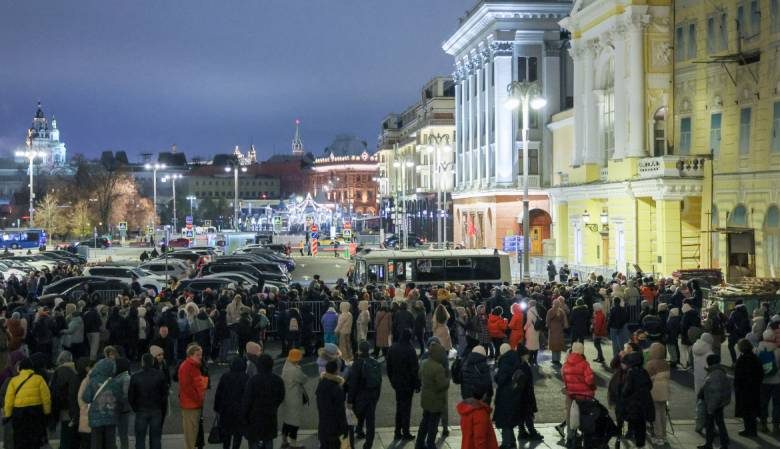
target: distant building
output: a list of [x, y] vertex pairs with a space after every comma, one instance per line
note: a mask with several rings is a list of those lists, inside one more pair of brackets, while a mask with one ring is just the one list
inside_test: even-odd
[[[64, 142], [60, 141], [60, 136], [56, 119], [52, 116], [50, 124], [43, 111], [41, 103], [38, 102], [36, 113], [31, 126], [27, 131], [26, 144], [29, 150], [41, 152], [41, 168], [51, 170], [66, 166], [66, 147]], [[21, 162], [25, 158], [17, 159]]]
[[[194, 195], [199, 201], [207, 198], [216, 199], [222, 198], [231, 201], [235, 198], [234, 184], [235, 180], [233, 172], [226, 172], [223, 166], [208, 165], [194, 168], [188, 173], [184, 179], [187, 184], [189, 195]], [[255, 164], [246, 167], [247, 172], [239, 172], [238, 181], [238, 197], [241, 202], [251, 202], [254, 207], [262, 205], [279, 203], [279, 177], [261, 175], [260, 165]]]
[[309, 182], [310, 190], [316, 198], [320, 198], [324, 195], [328, 202], [334, 204], [345, 213], [352, 212], [356, 214], [373, 216], [377, 215], [377, 202], [378, 186], [375, 179], [379, 168], [377, 155], [368, 153], [366, 142], [349, 135], [338, 135], [330, 145], [325, 148], [323, 156], [315, 159], [310, 174]]
[[258, 173], [268, 176], [279, 177], [279, 182], [280, 198], [285, 199], [296, 196], [305, 196], [308, 191], [308, 183], [309, 179], [308, 174], [314, 162], [314, 156], [310, 153], [305, 152], [300, 132], [300, 120], [296, 120], [296, 127], [294, 136], [291, 147], [292, 150], [291, 154], [279, 155], [273, 155], [267, 160], [259, 164]]

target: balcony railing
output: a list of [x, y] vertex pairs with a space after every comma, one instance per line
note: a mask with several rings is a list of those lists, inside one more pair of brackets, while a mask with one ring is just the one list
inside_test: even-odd
[[638, 173], [639, 177], [644, 179], [648, 178], [671, 177], [677, 178], [686, 177], [703, 177], [706, 158], [694, 156], [664, 156], [660, 157], [655, 157], [639, 159], [638, 164]]
[[605, 182], [608, 180], [608, 168], [606, 167], [602, 167], [600, 170], [600, 181]]
[[[528, 188], [540, 188], [541, 184], [540, 175], [528, 175]], [[523, 176], [518, 174], [517, 181], [517, 186], [521, 188], [523, 187]]]

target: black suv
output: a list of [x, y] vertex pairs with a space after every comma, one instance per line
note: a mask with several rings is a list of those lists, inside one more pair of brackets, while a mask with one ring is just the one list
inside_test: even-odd
[[[391, 234], [385, 238], [384, 245], [387, 248], [400, 248], [401, 237], [396, 234]], [[413, 233], [409, 233], [407, 236], [407, 248], [413, 248], [424, 245], [424, 242], [417, 235]]]

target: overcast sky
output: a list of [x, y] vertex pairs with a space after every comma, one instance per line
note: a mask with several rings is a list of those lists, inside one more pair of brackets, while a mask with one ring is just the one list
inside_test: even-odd
[[452, 73], [452, 59], [441, 50], [441, 43], [457, 29], [458, 20], [477, 0], [145, 0], [121, 1], [89, 0], [4, 0], [0, 15], [0, 154], [5, 155], [22, 143], [39, 99], [47, 116], [54, 112], [70, 157], [77, 152], [93, 156], [106, 149], [127, 151], [132, 159], [142, 152], [158, 152], [174, 143], [189, 155], [207, 156], [254, 142], [261, 156], [290, 151], [295, 119], [300, 117], [306, 150], [319, 153], [337, 133], [352, 133], [367, 141], [374, 150], [381, 120], [388, 112], [399, 112], [417, 100], [423, 84], [433, 76]]

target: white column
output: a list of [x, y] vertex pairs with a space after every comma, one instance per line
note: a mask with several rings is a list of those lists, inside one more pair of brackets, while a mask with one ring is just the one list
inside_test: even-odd
[[490, 143], [491, 129], [490, 114], [491, 108], [495, 107], [494, 102], [490, 101], [493, 97], [493, 88], [491, 85], [492, 64], [486, 51], [483, 55], [483, 58], [485, 70], [485, 82], [484, 107], [484, 148], [483, 162], [485, 169], [484, 171], [487, 184], [489, 182], [490, 174]]
[[584, 100], [585, 136], [585, 149], [582, 162], [584, 164], [597, 164], [601, 161], [598, 156], [599, 152], [599, 124], [596, 97], [594, 93], [595, 85], [595, 68], [594, 59], [597, 53], [595, 41], [590, 41], [585, 48], [584, 63], [584, 89], [583, 96]]
[[462, 128], [461, 105], [462, 93], [460, 68], [457, 68], [455, 76], [455, 108], [456, 130], [456, 138], [453, 144], [455, 155], [455, 164], [456, 186], [459, 188], [462, 182], [462, 170], [463, 160], [461, 150], [462, 152], [462, 144], [460, 136], [462, 135]]
[[573, 41], [570, 51], [573, 61], [573, 84], [574, 106], [575, 119], [574, 122], [574, 134], [571, 165], [578, 166], [582, 164], [585, 142], [585, 115], [583, 89], [584, 91], [584, 53], [582, 41]]
[[469, 155], [468, 136], [469, 121], [468, 116], [468, 104], [467, 104], [469, 92], [468, 87], [468, 74], [464, 66], [464, 70], [461, 82], [461, 94], [463, 98], [463, 103], [461, 109], [461, 122], [459, 139], [461, 140], [462, 166], [461, 180], [463, 188], [466, 188], [470, 179], [469, 176], [469, 167], [470, 163], [468, 155]]
[[539, 157], [541, 166], [540, 173], [543, 181], [543, 185], [549, 185], [552, 181], [553, 154], [552, 145], [552, 134], [548, 128], [544, 125], [548, 123], [552, 115], [560, 111], [560, 97], [561, 93], [560, 70], [560, 44], [557, 40], [552, 42], [545, 42], [543, 49], [543, 70], [541, 75], [543, 95], [547, 100], [547, 106], [538, 112], [542, 114], [542, 142], [540, 146]]
[[613, 36], [614, 54], [614, 95], [615, 113], [614, 128], [615, 142], [614, 155], [613, 159], [621, 159], [625, 156], [628, 130], [627, 129], [627, 120], [623, 119], [627, 116], [627, 100], [630, 96], [626, 88], [626, 73], [625, 69], [626, 61], [625, 28], [619, 25]]
[[494, 101], [496, 127], [495, 146], [495, 177], [497, 185], [512, 185], [514, 142], [512, 142], [513, 130], [512, 112], [504, 107], [507, 97], [507, 86], [512, 82], [512, 42], [495, 42], [491, 44], [494, 54], [495, 103]]
[[469, 159], [469, 181], [472, 186], [476, 178], [473, 153], [474, 154], [475, 149], [475, 135], [474, 131], [475, 119], [475, 107], [474, 103], [475, 85], [475, 77], [473, 73], [473, 65], [469, 64], [468, 85], [468, 141]]
[[645, 127], [645, 108], [644, 57], [643, 30], [646, 20], [641, 16], [634, 16], [628, 27], [629, 48], [628, 59], [630, 73], [629, 88], [630, 95], [629, 112], [629, 140], [627, 152], [627, 157], [642, 157], [646, 156], [644, 137]]
[[483, 95], [482, 89], [483, 73], [483, 68], [481, 56], [474, 57], [476, 89], [475, 104], [475, 115], [476, 123], [475, 148], [477, 156], [476, 167], [476, 179], [479, 187], [483, 185], [483, 154], [482, 141], [483, 113], [481, 103]]

